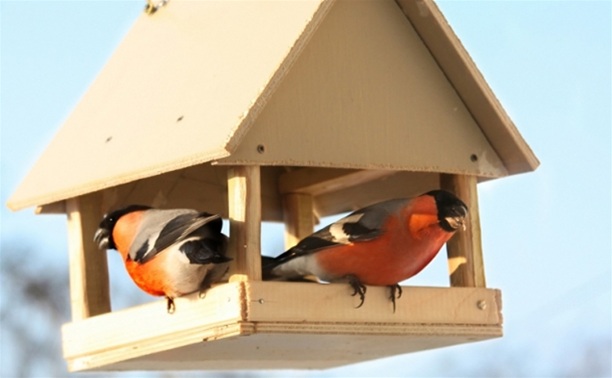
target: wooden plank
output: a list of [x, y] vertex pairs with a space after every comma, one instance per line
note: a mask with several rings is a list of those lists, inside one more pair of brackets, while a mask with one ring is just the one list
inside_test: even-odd
[[303, 193], [315, 196], [356, 186], [395, 174], [397, 171], [385, 170], [366, 170], [344, 169], [306, 168], [302, 168], [287, 172], [281, 175], [279, 179], [279, 190], [281, 194], [292, 193]]
[[[231, 167], [207, 164], [203, 164], [174, 172], [167, 173], [111, 188], [105, 189], [103, 193], [105, 209], [114, 209], [136, 203], [143, 204], [153, 204], [168, 208], [191, 208], [218, 214], [221, 214], [223, 218], [228, 218], [228, 202], [227, 195], [228, 175], [227, 170]], [[261, 167], [262, 220], [282, 222], [282, 214], [281, 197], [278, 192], [278, 177], [284, 169], [280, 167]]]
[[299, 242], [299, 241], [312, 233], [315, 225], [315, 217], [313, 211], [313, 196], [309, 194], [297, 193], [283, 194], [283, 208], [285, 228], [285, 249], [291, 248]]
[[[438, 337], [442, 339], [449, 336], [471, 336], [475, 340], [486, 338], [502, 336], [503, 330], [501, 324], [470, 325], [431, 323], [381, 323], [377, 324], [367, 323], [318, 323], [314, 324], [289, 322], [257, 322], [257, 332], [263, 332], [291, 334], [311, 334], [315, 336], [323, 336], [327, 334], [346, 335], [366, 337], [382, 335], [400, 337], [404, 336], [417, 337], [422, 336], [427, 337], [432, 341]], [[427, 349], [422, 344], [407, 351], [417, 351]], [[407, 344], [414, 342], [405, 338], [403, 343]], [[450, 344], [442, 344], [446, 346]]]
[[66, 212], [66, 206], [65, 201], [58, 201], [60, 202], [56, 202], [35, 207], [35, 214], [39, 215], [44, 214], [65, 214]]
[[66, 209], [68, 224], [68, 241], [71, 307], [73, 320], [79, 320], [111, 311], [109, 288], [109, 278], [106, 251], [100, 251], [92, 240], [102, 216], [99, 193], [93, 193], [88, 195], [66, 200]]
[[228, 207], [230, 227], [230, 237], [227, 255], [235, 260], [230, 266], [230, 274], [241, 274], [246, 275], [253, 280], [261, 280], [261, 260], [260, 245], [261, 223], [261, 211], [260, 166], [237, 166], [228, 169]]
[[499, 290], [476, 288], [439, 288], [405, 287], [397, 312], [393, 313], [386, 297], [386, 288], [368, 286], [368, 295], [362, 308], [356, 309], [346, 284], [325, 285], [309, 283], [266, 282], [248, 280], [218, 285], [209, 290], [203, 300], [195, 294], [175, 299], [177, 311], [173, 314], [166, 313], [164, 300], [90, 318], [63, 325], [64, 355], [71, 371], [92, 369], [111, 370], [158, 370], [276, 368], [323, 368], [399, 354], [498, 337], [502, 336], [501, 300]]
[[[222, 214], [224, 218], [228, 218], [227, 181], [227, 171], [230, 167], [204, 164], [196, 167], [191, 167], [182, 171], [181, 177], [173, 191], [171, 202], [178, 202], [209, 211]], [[282, 213], [281, 198], [278, 192], [278, 176], [284, 169], [280, 167], [260, 167], [261, 179], [261, 194], [262, 220], [271, 221], [282, 221]]]
[[241, 328], [236, 326], [243, 317], [243, 288], [241, 283], [230, 283], [215, 286], [207, 291], [203, 299], [196, 293], [175, 299], [176, 311], [170, 315], [166, 310], [166, 300], [159, 300], [151, 303], [66, 324], [62, 327], [64, 357], [68, 360], [72, 370], [80, 370], [137, 357], [194, 343], [201, 343], [204, 339], [211, 340], [241, 334]]
[[480, 287], [486, 287], [481, 235], [477, 189], [477, 178], [474, 176], [441, 174], [440, 179], [440, 184], [441, 188], [454, 193], [465, 202], [469, 209], [468, 224], [465, 231], [456, 233], [447, 243], [447, 249], [449, 264], [449, 270], [451, 286]]
[[[134, 186], [128, 185], [129, 191], [124, 198], [124, 202], [121, 207], [136, 203], [143, 203], [158, 208], [168, 208], [168, 202], [177, 195], [173, 191], [181, 175], [181, 171], [173, 171], [151, 177], [146, 180], [140, 180], [133, 182]], [[115, 190], [110, 187], [106, 192]]]
[[[199, 343], [118, 363], [100, 370], [222, 370], [233, 369], [237, 370], [256, 369], [322, 369], [366, 361], [379, 358], [488, 339], [501, 336], [501, 328], [494, 326], [477, 326], [441, 325], [429, 326], [417, 325], [395, 326], [377, 325], [368, 327], [349, 325], [317, 324], [310, 327], [300, 324], [294, 325], [298, 332], [287, 333], [281, 330], [289, 324], [267, 323], [256, 323], [258, 333], [245, 337], [226, 338], [210, 343]], [[371, 334], [360, 334], [364, 330], [370, 330]], [[380, 329], [384, 329], [384, 333], [375, 333]]]
[[314, 198], [314, 205], [315, 213], [320, 217], [356, 210], [375, 203], [394, 198], [407, 197], [411, 197], [425, 192], [434, 188], [439, 187], [439, 175], [435, 173], [409, 172], [400, 171], [390, 176], [385, 177], [378, 180], [365, 183], [359, 186], [319, 195]]
[[397, 300], [395, 314], [389, 297], [389, 290], [385, 287], [368, 286], [365, 301], [361, 308], [355, 308], [359, 303], [359, 298], [351, 296], [352, 290], [348, 284], [287, 283], [269, 282], [246, 282], [246, 292], [248, 304], [248, 320], [255, 322], [295, 322], [362, 323], [393, 324], [400, 323], [423, 324], [464, 324], [501, 325], [501, 296], [500, 291], [482, 288], [467, 288], [403, 287], [402, 297]]

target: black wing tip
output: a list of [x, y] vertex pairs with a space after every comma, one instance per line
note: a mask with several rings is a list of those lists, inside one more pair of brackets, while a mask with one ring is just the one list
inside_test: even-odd
[[213, 213], [205, 212], [199, 212], [198, 215], [198, 217], [205, 218], [210, 218], [211, 220], [220, 219], [222, 215]]
[[262, 276], [263, 280], [271, 280], [277, 278], [277, 276], [272, 273], [272, 271], [278, 264], [278, 262], [276, 258], [271, 257], [263, 255], [261, 256]]
[[208, 218], [205, 224], [212, 232], [216, 234], [220, 234], [222, 230], [223, 226], [223, 220], [220, 214], [216, 214], [205, 212], [201, 212], [198, 214], [198, 218], [204, 218], [204, 219]]
[[225, 242], [216, 238], [201, 238], [203, 239], [192, 240], [185, 242], [180, 246], [180, 250], [184, 253], [192, 264], [198, 264], [202, 265], [214, 263], [215, 264], [225, 263], [233, 260], [225, 255]]
[[207, 227], [214, 234], [222, 234], [223, 223], [223, 219], [221, 214], [216, 214], [205, 212], [199, 212], [197, 218], [202, 218], [207, 221], [201, 227]]

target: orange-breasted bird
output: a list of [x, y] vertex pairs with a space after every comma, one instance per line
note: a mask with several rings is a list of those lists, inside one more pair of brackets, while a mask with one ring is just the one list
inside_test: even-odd
[[395, 300], [401, 296], [401, 288], [398, 283], [411, 277], [420, 272], [433, 258], [458, 229], [465, 229], [465, 219], [468, 213], [467, 206], [456, 196], [444, 190], [433, 190], [413, 198], [394, 199], [378, 203], [356, 211], [303, 239], [295, 246], [275, 258], [264, 257], [262, 262], [264, 279], [298, 280], [308, 276], [315, 276], [319, 281], [330, 282], [348, 281], [353, 290], [352, 296], [359, 295], [361, 300], [359, 307], [363, 304], [367, 285], [388, 286], [391, 291], [390, 297], [395, 312]]
[[115, 249], [120, 253], [130, 276], [139, 288], [153, 296], [165, 296], [167, 300], [167, 308], [170, 313], [174, 311], [174, 298], [200, 290], [202, 293], [225, 274], [228, 268], [228, 263], [231, 259], [225, 256], [227, 245], [227, 237], [221, 233], [222, 223], [220, 216], [189, 209], [174, 209], [162, 210], [140, 205], [133, 205], [114, 211], [104, 216], [93, 239], [101, 249]]

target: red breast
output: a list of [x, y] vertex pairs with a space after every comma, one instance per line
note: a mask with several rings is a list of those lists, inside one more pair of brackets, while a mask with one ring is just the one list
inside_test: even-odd
[[155, 296], [162, 296], [171, 291], [169, 288], [170, 284], [166, 279], [166, 273], [164, 269], [165, 264], [164, 261], [168, 253], [160, 253], [152, 260], [145, 264], [141, 264], [131, 260], [126, 260], [125, 263], [126, 268], [133, 281], [144, 291]]
[[153, 259], [144, 264], [136, 262], [127, 257], [131, 246], [138, 232], [145, 211], [135, 211], [122, 216], [117, 222], [113, 230], [113, 238], [117, 249], [120, 253], [124, 261], [127, 271], [139, 288], [152, 295], [159, 296], [165, 295], [166, 291], [165, 274], [164, 267], [167, 254], [161, 252]]

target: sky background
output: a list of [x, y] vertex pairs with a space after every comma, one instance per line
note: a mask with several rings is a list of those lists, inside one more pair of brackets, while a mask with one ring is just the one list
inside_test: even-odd
[[[602, 362], [601, 376], [612, 376], [611, 274], [611, 172], [612, 128], [611, 1], [438, 1], [439, 6], [515, 124], [542, 163], [536, 171], [479, 185], [481, 218], [487, 285], [503, 291], [504, 337], [500, 339], [384, 359], [331, 370], [294, 373], [305, 376], [488, 376], [569, 376], [579, 366]], [[1, 1], [0, 6], [1, 27], [0, 126], [1, 198], [4, 205], [94, 79], [143, 9], [144, 1]], [[26, 245], [36, 252], [29, 258], [44, 261], [50, 268], [68, 266], [65, 216], [34, 216], [32, 208], [13, 213], [3, 206], [1, 212], [2, 261], [9, 245]], [[445, 256], [442, 252], [426, 270], [407, 284], [447, 286]], [[138, 291], [129, 281], [117, 256], [109, 255], [111, 280], [124, 290]], [[282, 242], [282, 228], [266, 226], [262, 249], [277, 249]], [[11, 363], [6, 338], [2, 338], [1, 377], [10, 373]], [[153, 299], [142, 294], [141, 302]]]

